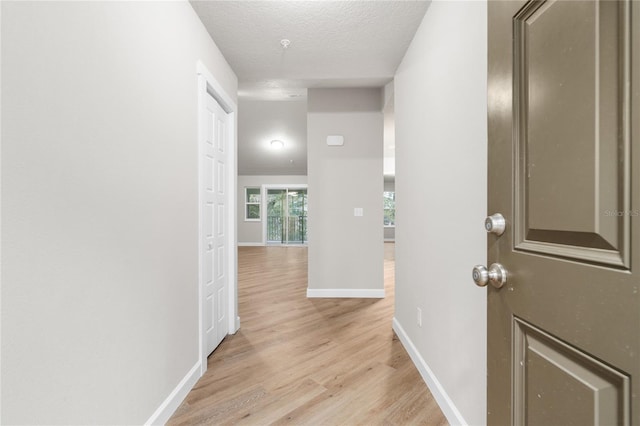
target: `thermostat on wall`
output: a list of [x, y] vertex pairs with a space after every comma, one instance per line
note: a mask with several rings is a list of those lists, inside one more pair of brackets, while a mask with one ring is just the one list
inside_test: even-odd
[[344, 145], [344, 136], [340, 135], [331, 135], [327, 136], [327, 145], [332, 146], [340, 146]]

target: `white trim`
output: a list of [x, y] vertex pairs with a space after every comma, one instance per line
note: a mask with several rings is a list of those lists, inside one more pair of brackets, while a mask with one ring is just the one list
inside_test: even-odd
[[145, 423], [145, 425], [163, 425], [167, 422], [183, 401], [200, 377], [200, 362], [197, 362], [190, 370], [158, 408]]
[[222, 86], [201, 61], [197, 61], [197, 75], [204, 77], [207, 84], [207, 92], [212, 95], [224, 110], [228, 113], [234, 113], [237, 111], [237, 107], [231, 96], [227, 94]]
[[258, 246], [264, 246], [264, 244], [260, 242], [238, 242], [237, 245], [239, 247]]
[[[2, 308], [3, 304], [1, 303], [2, 299], [2, 279], [0, 276], [0, 318], [4, 318], [2, 315]], [[2, 155], [1, 156], [2, 148], [1, 150], [2, 142], [1, 136], [2, 134], [1, 130], [2, 126], [2, 116], [0, 113], [0, 159]], [[2, 210], [0, 207], [0, 241], [2, 241], [2, 228], [1, 224]], [[1, 386], [2, 380], [0, 377], [0, 401], [2, 401], [2, 391], [3, 387]], [[2, 195], [2, 185], [0, 184], [0, 206], [2, 203]], [[1, 59], [1, 54], [0, 57], [0, 82], [2, 81], [1, 76], [2, 72]], [[0, 422], [2, 418], [2, 405], [0, 402]], [[0, 350], [0, 365], [2, 365], [2, 356]], [[0, 23], [2, 22], [1, 17], [1, 13], [2, 7], [0, 7]], [[0, 334], [0, 347], [2, 347], [1, 343], [2, 341], [1, 332]], [[2, 263], [2, 257], [0, 254], [0, 266]], [[1, 32], [0, 30], [0, 47], [1, 45]], [[1, 179], [2, 173], [0, 173], [0, 181], [1, 183]], [[1, 91], [1, 83], [0, 85], [0, 93]], [[1, 96], [0, 94], [0, 99], [2, 99]], [[0, 165], [2, 164], [1, 160]], [[1, 172], [1, 165], [0, 170]], [[1, 247], [0, 252], [1, 254]], [[6, 29], [6, 23], [5, 26]]]
[[308, 189], [308, 184], [262, 184], [261, 186], [264, 188], [271, 189]]
[[385, 237], [384, 242], [395, 242], [395, 238], [386, 238]]
[[[243, 191], [244, 210], [243, 215], [245, 222], [261, 222], [263, 215], [263, 207], [262, 188], [258, 185], [252, 186], [244, 186]], [[258, 189], [260, 192], [260, 201], [256, 202], [249, 202], [247, 198], [247, 189]], [[259, 212], [260, 218], [248, 218], [247, 215], [248, 209], [246, 208], [250, 205], [259, 205]]]
[[[227, 225], [228, 245], [229, 249], [227, 265], [228, 277], [228, 334], [236, 334], [240, 322], [237, 313], [237, 175], [237, 106], [231, 97], [200, 60], [196, 64], [198, 79], [197, 89], [198, 107], [197, 113], [198, 133], [197, 146], [199, 175], [198, 192], [198, 212], [199, 222], [198, 235], [202, 235], [203, 229], [201, 210], [200, 188], [204, 181], [201, 163], [203, 141], [206, 135], [202, 120], [202, 112], [205, 107], [206, 96], [212, 96], [219, 104], [227, 114], [228, 122], [228, 147], [227, 188], [228, 198]], [[199, 349], [200, 359], [199, 364], [201, 377], [207, 370], [207, 358], [205, 338], [204, 311], [204, 284], [202, 278], [200, 263], [204, 249], [202, 240], [198, 236], [198, 279]]]
[[396, 318], [394, 317], [392, 323], [392, 328], [400, 340], [423, 379], [448, 421], [452, 425], [465, 425], [469, 424], [465, 420], [462, 415], [446, 392], [444, 388], [426, 362], [422, 357], [413, 343]]
[[313, 289], [307, 288], [307, 298], [385, 298], [385, 289]]

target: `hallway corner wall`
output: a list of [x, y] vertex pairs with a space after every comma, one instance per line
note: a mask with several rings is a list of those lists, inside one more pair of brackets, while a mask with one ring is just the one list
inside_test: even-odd
[[[474, 285], [470, 272], [473, 266], [486, 262], [486, 233], [483, 226], [487, 202], [487, 22], [487, 2], [455, 2], [433, 1], [395, 75], [396, 174], [396, 298], [394, 327], [451, 424], [486, 424], [486, 291]], [[416, 323], [417, 308], [422, 309], [422, 327]]]
[[181, 385], [195, 381], [199, 372], [198, 263], [198, 60], [206, 66], [233, 101], [237, 101], [237, 78], [188, 2], [1, 2], [2, 58], [2, 343], [1, 424], [142, 424], [151, 420], [162, 422], [160, 413]]
[[[309, 272], [308, 295], [312, 297], [384, 297], [383, 267], [384, 257], [383, 232], [383, 122], [381, 89], [359, 88], [355, 89], [309, 89], [307, 122], [309, 211], [308, 215], [309, 259]], [[328, 135], [344, 135], [344, 146], [327, 146]], [[354, 208], [362, 208], [362, 216], [354, 216]]]

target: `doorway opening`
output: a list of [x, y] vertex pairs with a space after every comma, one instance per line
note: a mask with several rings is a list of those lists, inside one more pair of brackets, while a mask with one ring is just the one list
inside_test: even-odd
[[307, 221], [308, 195], [306, 185], [301, 185], [293, 187], [289, 186], [285, 187], [266, 187], [264, 192], [265, 196], [266, 216], [266, 221], [264, 221], [264, 227], [265, 241], [267, 245], [307, 245]]
[[237, 106], [214, 77], [200, 61], [197, 65], [198, 83], [198, 148], [199, 236], [198, 241], [199, 287], [199, 375], [194, 382], [207, 371], [207, 357], [227, 334], [233, 334], [239, 329], [240, 319], [237, 313], [237, 257], [235, 249], [236, 243], [236, 199], [235, 166], [236, 116]]

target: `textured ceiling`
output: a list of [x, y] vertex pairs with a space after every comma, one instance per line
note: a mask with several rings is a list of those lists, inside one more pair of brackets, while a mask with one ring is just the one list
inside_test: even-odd
[[[428, 7], [428, 1], [214, 1], [192, 0], [191, 4], [239, 78], [239, 96], [266, 99], [281, 99], [293, 96], [305, 96], [307, 87], [380, 87], [391, 80]], [[292, 43], [284, 50], [279, 40], [287, 38]]]
[[[306, 174], [306, 96], [308, 88], [381, 87], [390, 82], [428, 8], [429, 1], [348, 1], [259, 1], [233, 0], [229, 1], [191, 0], [191, 4], [238, 77], [239, 94], [238, 172], [242, 175], [253, 174]], [[385, 164], [393, 159], [393, 138], [391, 133], [385, 136]], [[285, 140], [285, 150], [276, 151], [268, 149], [268, 141], [277, 138]], [[279, 42], [283, 39], [291, 40], [289, 47], [285, 50]], [[385, 111], [385, 126], [387, 130], [391, 112]]]

